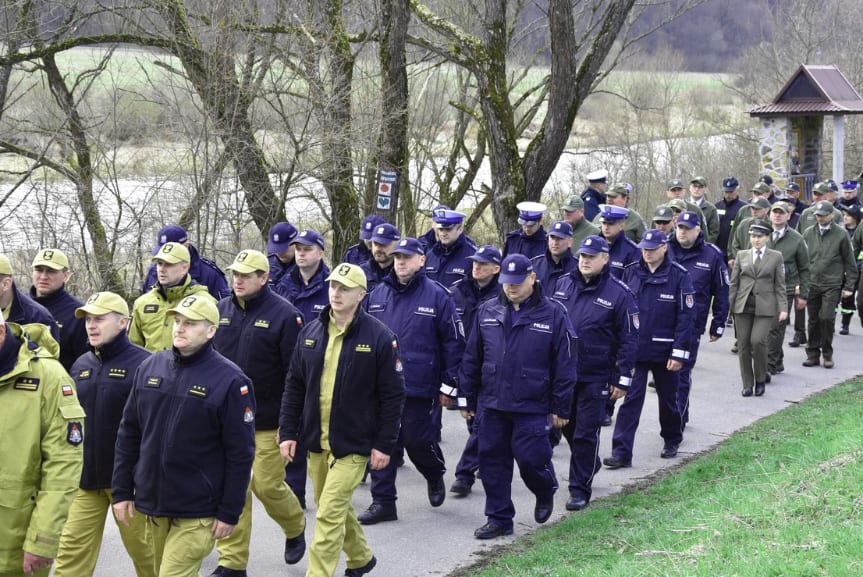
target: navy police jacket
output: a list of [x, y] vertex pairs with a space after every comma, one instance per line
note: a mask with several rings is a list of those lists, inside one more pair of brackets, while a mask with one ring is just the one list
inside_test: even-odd
[[693, 246], [688, 249], [682, 248], [674, 236], [668, 243], [668, 255], [676, 262], [686, 268], [690, 275], [695, 295], [695, 319], [693, 331], [693, 338], [703, 334], [707, 326], [707, 318], [712, 304], [713, 316], [710, 326], [710, 336], [722, 337], [729, 312], [729, 280], [727, 268], [721, 251], [718, 247], [705, 241], [702, 231]]
[[559, 263], [555, 264], [548, 249], [545, 254], [532, 258], [531, 261], [536, 277], [546, 296], [552, 296], [557, 279], [568, 274], [577, 268], [578, 261], [569, 249], [563, 254]]
[[689, 360], [694, 321], [695, 303], [694, 291], [688, 271], [680, 265], [672, 261], [667, 254], [662, 263], [653, 274], [642, 259], [626, 267], [623, 280], [636, 297], [639, 313], [639, 345], [637, 362], [665, 362], [668, 358], [683, 362]]
[[117, 441], [112, 486], [112, 502], [134, 500], [136, 509], [145, 515], [176, 518], [214, 518], [235, 526], [243, 509], [255, 452], [254, 418], [255, 400], [251, 382], [236, 365], [220, 354], [209, 343], [188, 357], [181, 356], [176, 349], [157, 352], [143, 362], [135, 375], [132, 392], [125, 407]]
[[522, 229], [518, 229], [507, 233], [502, 254], [504, 257], [510, 254], [521, 254], [525, 256], [529, 259], [544, 254], [547, 249], [547, 233], [541, 224], [537, 231], [532, 236], [525, 235]]
[[592, 222], [601, 211], [599, 205], [607, 203], [607, 196], [590, 186], [581, 193], [581, 197], [584, 203], [584, 217], [588, 222]]
[[79, 488], [86, 490], [110, 489], [111, 485], [117, 435], [125, 405], [132, 389], [134, 376], [139, 365], [151, 355], [150, 351], [130, 342], [125, 332], [121, 332], [114, 339], [95, 350], [84, 353], [71, 367], [70, 374], [75, 382], [80, 403], [86, 413], [87, 440], [84, 444], [84, 463]]
[[[328, 430], [330, 450], [335, 458], [353, 454], [368, 456], [374, 448], [388, 456], [392, 453], [399, 435], [401, 416], [405, 398], [405, 388], [397, 338], [392, 331], [360, 308], [344, 335], [336, 372]], [[310, 321], [300, 334], [286, 383], [279, 423], [279, 441], [296, 440], [314, 452], [321, 452], [321, 432], [320, 383], [328, 340], [330, 307], [327, 307], [320, 315]]]
[[270, 266], [268, 281], [269, 286], [274, 286], [278, 284], [280, 280], [292, 270], [295, 266], [294, 260], [289, 263], [284, 263], [274, 254], [269, 254], [267, 258]]
[[223, 355], [238, 365], [253, 383], [257, 408], [255, 426], [256, 430], [269, 430], [278, 428], [278, 419], [285, 380], [300, 330], [303, 326], [303, 316], [295, 306], [272, 291], [269, 286], [265, 286], [255, 298], [246, 300], [242, 307], [235, 296], [222, 299], [217, 305], [220, 314], [219, 327], [213, 340], [215, 348]]
[[426, 260], [425, 269], [427, 277], [449, 288], [456, 282], [470, 276], [473, 262], [467, 259], [476, 252], [476, 246], [466, 235], [461, 234], [458, 239], [449, 246], [445, 246], [439, 242], [435, 242], [426, 253]]
[[329, 304], [328, 283], [325, 279], [329, 276], [330, 271], [326, 264], [321, 259], [318, 269], [306, 285], [301, 275], [299, 267], [295, 267], [286, 275], [273, 288], [275, 292], [289, 301], [300, 311], [304, 318], [314, 318]]
[[624, 269], [631, 264], [641, 259], [641, 252], [637, 245], [622, 232], [621, 232], [613, 242], [609, 242], [609, 265], [611, 268], [611, 273], [619, 279], [623, 279]]
[[[230, 295], [230, 290], [224, 272], [218, 267], [214, 261], [201, 257], [196, 248], [191, 243], [188, 247], [190, 254], [190, 263], [189, 274], [193, 280], [207, 287], [210, 294], [217, 300]], [[142, 290], [142, 294], [148, 292], [158, 281], [155, 262], [149, 268]]]
[[499, 275], [495, 275], [485, 287], [479, 287], [478, 283], [470, 276], [454, 284], [450, 289], [456, 306], [456, 310], [462, 321], [462, 325], [467, 335], [473, 326], [475, 317], [480, 305], [484, 302], [497, 297], [500, 290]]
[[75, 310], [85, 304], [66, 291], [65, 285], [52, 294], [42, 297], [37, 297], [35, 287], [31, 287], [30, 294], [32, 299], [47, 309], [56, 322], [59, 332], [59, 338], [60, 352], [59, 361], [68, 372], [77, 358], [89, 350], [85, 324], [85, 318], [75, 318]]
[[[638, 349], [638, 308], [634, 297], [627, 286], [612, 274], [610, 266], [606, 265], [598, 276], [588, 284], [577, 269], [559, 279], [553, 294], [554, 299], [565, 306], [576, 335], [577, 370], [579, 381], [609, 383], [625, 389], [630, 386]], [[618, 383], [611, 382], [616, 375], [620, 375]]]
[[382, 322], [398, 336], [404, 368], [404, 377], [407, 397], [420, 398], [435, 398], [439, 392], [455, 397], [457, 372], [464, 349], [464, 329], [450, 292], [440, 284], [426, 277], [424, 271], [420, 270], [407, 285], [402, 285], [393, 272], [365, 298], [365, 306], [368, 313]]
[[542, 296], [536, 288], [517, 313], [502, 292], [499, 299], [487, 301], [481, 305], [469, 337], [459, 375], [459, 407], [475, 411], [477, 408], [528, 414], [553, 414], [565, 419], [570, 417], [572, 393], [577, 379], [576, 358], [571, 348], [573, 333], [571, 324], [565, 310], [560, 304]]
[[13, 282], [12, 289], [14, 293], [14, 297], [10, 306], [9, 315], [6, 321], [22, 325], [33, 323], [37, 323], [47, 326], [51, 335], [59, 344], [60, 340], [60, 336], [58, 324], [50, 312], [45, 307], [21, 292]]
[[370, 250], [362, 240], [360, 243], [352, 245], [347, 249], [343, 257], [342, 262], [352, 264], [361, 265], [372, 258]]

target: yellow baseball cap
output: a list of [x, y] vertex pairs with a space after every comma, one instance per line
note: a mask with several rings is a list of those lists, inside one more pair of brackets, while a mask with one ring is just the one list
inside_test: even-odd
[[262, 252], [255, 250], [242, 250], [235, 258], [232, 264], [226, 269], [243, 274], [249, 274], [258, 271], [269, 272], [270, 268], [268, 259]]
[[205, 320], [215, 325], [218, 325], [220, 316], [216, 305], [211, 297], [207, 296], [192, 295], [185, 298], [175, 307], [167, 311], [167, 315], [181, 315], [191, 320]]
[[99, 316], [113, 312], [126, 317], [130, 315], [128, 305], [124, 299], [115, 293], [108, 291], [94, 293], [85, 304], [75, 310], [75, 318], [83, 318], [89, 313], [90, 314]]
[[48, 248], [40, 251], [35, 257], [32, 263], [32, 267], [43, 266], [56, 270], [60, 270], [69, 269], [69, 261], [66, 255], [58, 249]]
[[365, 274], [361, 268], [355, 264], [343, 263], [335, 267], [326, 280], [340, 283], [349, 288], [354, 288], [359, 287], [365, 289], [367, 288], [367, 280]]
[[0, 255], [0, 274], [7, 275], [13, 275], [12, 267], [9, 258], [5, 255]]
[[161, 246], [158, 252], [152, 257], [151, 261], [161, 260], [166, 263], [171, 264], [182, 262], [190, 263], [190, 254], [188, 249], [183, 244], [174, 242], [168, 242]]

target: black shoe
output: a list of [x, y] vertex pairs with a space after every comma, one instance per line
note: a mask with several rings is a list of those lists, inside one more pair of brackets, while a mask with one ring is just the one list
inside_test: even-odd
[[736, 343], [735, 343], [730, 350], [731, 353], [736, 354], [739, 352], [738, 344]]
[[798, 335], [795, 335], [795, 336], [792, 340], [788, 342], [789, 347], [796, 348], [804, 344], [800, 339]]
[[675, 458], [678, 453], [678, 444], [666, 444], [660, 454], [661, 458], [666, 459]]
[[825, 356], [823, 360], [823, 367], [827, 369], [831, 369], [835, 366], [832, 357], [829, 357]]
[[612, 416], [606, 413], [603, 417], [601, 424], [603, 426], [610, 426], [612, 423]]
[[744, 387], [741, 393], [743, 397], [749, 397], [753, 395], [753, 391], [752, 387]]
[[589, 501], [583, 497], [579, 496], [571, 496], [566, 504], [566, 510], [571, 511], [579, 511], [587, 507], [589, 503]]
[[372, 556], [371, 560], [363, 566], [358, 568], [350, 569], [351, 568], [346, 569], [344, 575], [347, 577], [361, 577], [361, 576], [371, 572], [377, 564], [377, 560], [375, 556]]
[[483, 540], [491, 539], [512, 534], [513, 532], [513, 528], [504, 526], [494, 522], [490, 521], [483, 526], [474, 531], [475, 538]]
[[247, 572], [245, 569], [241, 570], [236, 570], [227, 568], [220, 565], [208, 576], [211, 577], [247, 577]]
[[382, 522], [397, 520], [397, 511], [395, 503], [387, 504], [373, 502], [365, 512], [358, 517], [358, 523], [365, 525], [370, 525]]
[[457, 478], [451, 486], [449, 491], [453, 493], [458, 497], [465, 497], [472, 492], [472, 485], [468, 482], [462, 479]]
[[771, 375], [768, 371], [765, 376], [765, 383], [770, 383], [772, 379]]
[[553, 511], [554, 505], [553, 496], [546, 499], [541, 499], [537, 498], [535, 506], [534, 515], [535, 521], [541, 524], [546, 522], [550, 517]]
[[757, 396], [761, 396], [764, 394], [765, 390], [765, 383], [757, 383], [755, 384], [754, 395]]
[[649, 382], [648, 380], [647, 386], [648, 388], [655, 389], [656, 387], [655, 382], [654, 380], [650, 380]]
[[603, 460], [603, 465], [609, 469], [628, 468], [632, 466], [631, 460], [625, 460], [616, 456], [612, 456]]
[[770, 375], [777, 375], [782, 373], [785, 371], [784, 366], [780, 366], [778, 367], [770, 368], [768, 371]]
[[842, 335], [849, 335], [849, 328], [847, 325], [843, 325], [839, 331], [839, 334]]
[[446, 494], [446, 489], [443, 477], [433, 481], [427, 481], [427, 487], [429, 503], [430, 503], [432, 507], [438, 507], [442, 505], [445, 500]]
[[802, 362], [802, 366], [807, 367], [819, 366], [820, 362], [819, 358], [815, 357], [811, 357], [806, 359], [806, 360]]
[[306, 544], [303, 531], [296, 537], [286, 539], [285, 544], [284, 557], [286, 564], [293, 565], [299, 562], [304, 556], [306, 548]]

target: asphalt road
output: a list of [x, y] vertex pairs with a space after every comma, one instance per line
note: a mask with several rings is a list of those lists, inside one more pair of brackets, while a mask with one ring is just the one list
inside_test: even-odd
[[[649, 392], [636, 439], [632, 469], [600, 470], [594, 481], [594, 500], [616, 493], [626, 486], [710, 449], [743, 427], [833, 385], [863, 373], [863, 361], [859, 355], [863, 344], [863, 330], [855, 317], [850, 336], [834, 336], [836, 368], [803, 368], [804, 348], [786, 348], [785, 373], [774, 377], [764, 397], [741, 398], [737, 357], [729, 352], [734, 337], [730, 334], [714, 343], [703, 342], [694, 374], [689, 424], [677, 459], [665, 460], [658, 457], [663, 445], [658, 433], [656, 396]], [[474, 539], [473, 531], [486, 522], [483, 514], [484, 498], [481, 483], [477, 482], [471, 495], [462, 499], [453, 498], [451, 492], [441, 507], [434, 509], [428, 505], [425, 481], [408, 462], [399, 472], [398, 520], [364, 528], [379, 563], [371, 575], [378, 577], [414, 577], [447, 575], [456, 568], [475, 562], [478, 553], [528, 534], [539, 528], [532, 519], [534, 500], [516, 473], [513, 483], [513, 497], [517, 511], [514, 536], [485, 542]], [[305, 575], [307, 556], [296, 566], [286, 566], [283, 561], [284, 536], [257, 501], [254, 505], [251, 555], [248, 573], [251, 577], [299, 576]], [[115, 526], [109, 519], [96, 573], [97, 577], [133, 576], [134, 572], [121, 543]], [[453, 471], [466, 438], [466, 427], [457, 412], [447, 411], [444, 415], [443, 447], [449, 470], [446, 477], [447, 487], [453, 482]], [[569, 514], [565, 509], [569, 451], [563, 443], [555, 450], [554, 463], [561, 488], [556, 497], [556, 508], [549, 525]], [[357, 511], [362, 512], [371, 502], [368, 484], [359, 486], [353, 501]], [[600, 457], [609, 456], [612, 427], [603, 428]], [[207, 577], [218, 562], [214, 552], [203, 562], [202, 575]], [[310, 483], [307, 540], [311, 539], [314, 522]], [[343, 559], [335, 575], [341, 575], [345, 569]]]

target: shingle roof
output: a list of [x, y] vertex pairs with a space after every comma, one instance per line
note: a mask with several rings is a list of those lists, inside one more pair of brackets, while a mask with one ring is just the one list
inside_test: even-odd
[[816, 115], [863, 114], [863, 99], [841, 71], [833, 65], [801, 65], [769, 105], [758, 106], [748, 111], [752, 117]]

